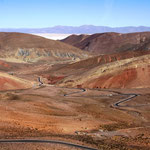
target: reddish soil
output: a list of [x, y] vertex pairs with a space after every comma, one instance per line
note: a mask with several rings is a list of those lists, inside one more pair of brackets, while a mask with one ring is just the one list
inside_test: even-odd
[[[90, 36], [80, 36], [80, 43], [84, 43], [87, 48], [91, 48], [94, 53], [99, 51], [95, 50], [100, 47], [100, 53], [106, 50], [106, 54], [114, 51], [121, 53], [108, 54], [94, 57], [78, 62], [70, 64], [59, 63], [54, 65], [50, 62], [38, 62], [29, 64], [9, 63], [10, 69], [7, 64], [0, 63], [15, 75], [11, 76], [7, 75], [0, 76], [0, 90], [7, 90], [11, 89], [14, 91], [6, 91], [0, 92], [0, 120], [0, 139], [25, 138], [40, 138], [54, 139], [61, 138], [61, 139], [69, 142], [73, 140], [73, 143], [80, 143], [101, 149], [108, 150], [127, 149], [138, 150], [136, 149], [143, 150], [150, 149], [150, 108], [150, 89], [148, 88], [150, 84], [149, 75], [150, 77], [150, 66], [145, 63], [150, 62], [143, 58], [136, 62], [145, 64], [141, 67], [137, 67], [131, 68], [130, 64], [121, 64], [125, 69], [116, 69], [116, 71], [110, 69], [109, 66], [113, 62], [129, 58], [150, 54], [148, 41], [149, 37], [149, 33], [120, 34], [112, 33], [107, 33], [103, 34], [98, 34]], [[1, 54], [8, 49], [11, 51], [11, 45], [16, 48], [21, 47], [29, 48], [33, 47], [45, 49], [50, 46], [57, 48], [57, 42], [47, 41], [38, 37], [30, 36], [26, 34], [6, 33], [0, 33], [0, 50]], [[68, 77], [68, 82], [75, 82], [75, 78], [80, 82], [80, 78], [83, 74], [84, 79], [88, 76], [89, 81], [82, 84], [78, 83], [76, 86], [79, 88], [86, 87], [87, 89], [84, 93], [83, 90], [71, 88], [67, 88], [47, 85], [47, 80], [49, 84], [57, 84], [57, 85]], [[140, 95], [129, 101], [122, 104], [122, 107], [113, 108], [111, 105], [127, 97], [123, 95], [117, 94], [117, 92], [128, 93], [136, 93]], [[48, 80], [40, 79], [44, 82], [44, 86], [39, 87], [37, 82], [32, 88], [24, 90], [15, 90], [29, 87], [28, 84], [33, 81], [37, 81], [37, 77], [44, 77]], [[107, 64], [108, 69], [96, 72], [94, 68]], [[48, 148], [44, 146], [33, 146], [33, 149], [57, 149], [57, 147]], [[0, 145], [0, 149], [11, 149], [11, 145]], [[70, 51], [70, 46], [64, 47], [64, 45], [59, 43], [61, 47]], [[105, 89], [100, 90], [100, 88], [114, 88], [110, 91], [117, 91], [115, 92], [110, 92]], [[14, 76], [21, 77], [29, 81], [24, 82]], [[92, 38], [92, 43], [86, 43], [85, 40]], [[106, 76], [102, 76], [101, 71], [105, 71]], [[31, 149], [30, 144], [27, 144], [27, 149]], [[102, 45], [98, 42], [103, 39]], [[132, 47], [132, 51], [125, 51], [130, 49]], [[91, 88], [97, 88], [99, 89], [89, 89]], [[13, 146], [15, 150], [17, 146]], [[67, 147], [66, 149], [71, 149]]]
[[14, 87], [17, 87], [18, 88], [22, 86], [18, 83], [8, 78], [2, 77], [0, 77], [0, 83], [1, 87], [0, 85], [0, 90], [7, 90], [6, 86], [5, 85], [5, 84], [9, 84]]
[[[149, 141], [150, 130], [149, 127], [149, 110], [147, 106], [143, 106], [141, 105], [149, 102], [149, 89], [147, 89], [147, 94], [142, 93], [142, 90], [137, 92], [143, 95], [138, 98], [134, 99], [134, 101], [130, 101], [127, 106], [122, 109], [117, 109], [110, 107], [113, 103], [124, 97], [121, 95], [117, 95], [116, 93], [104, 91], [88, 90], [84, 93], [76, 93], [79, 89], [72, 89], [53, 87], [41, 87], [43, 88], [38, 88], [13, 92], [6, 92], [0, 93], [0, 114], [4, 114], [0, 118], [0, 139], [25, 138], [30, 139], [39, 138], [56, 139], [60, 138], [66, 141], [76, 143], [82, 142], [86, 145], [90, 144], [91, 147], [96, 147], [100, 149], [113, 150], [124, 148], [136, 150], [137, 149], [143, 150], [150, 148]], [[62, 96], [63, 92], [64, 93], [75, 93], [67, 97]], [[4, 145], [0, 144], [0, 148], [2, 147], [7, 149], [8, 145]], [[140, 105], [143, 107], [133, 107], [136, 105]], [[39, 145], [35, 146], [35, 147], [40, 149]], [[25, 144], [24, 147], [25, 147], [29, 144]], [[110, 94], [113, 96], [106, 96]], [[70, 149], [69, 147], [65, 149]]]
[[9, 76], [7, 74], [3, 74], [1, 75], [0, 73], [0, 91], [9, 90], [23, 89], [32, 87], [32, 83], [31, 85], [30, 82], [23, 81], [18, 78]]
[[55, 84], [59, 81], [65, 78], [65, 76], [55, 76], [45, 75], [41, 75], [48, 80], [47, 83], [50, 84]]
[[123, 71], [113, 74], [111, 74], [101, 77], [92, 80], [83, 84], [82, 87], [95, 88], [136, 88], [140, 87], [141, 88], [145, 87], [149, 87], [150, 83], [149, 77], [150, 75], [150, 66], [146, 66], [139, 68], [135, 68], [127, 69]]
[[10, 68], [10, 65], [3, 61], [0, 61], [0, 66], [6, 68]]
[[[140, 88], [149, 87], [150, 80], [149, 79], [149, 65], [146, 65], [141, 68], [132, 68], [128, 69], [129, 65], [131, 64], [126, 64], [125, 71], [124, 69], [123, 71], [121, 67], [120, 70], [115, 72], [115, 70], [113, 74], [111, 73], [104, 76], [103, 75], [95, 77], [95, 79], [90, 79], [86, 82], [82, 83], [77, 83], [76, 87], [82, 88], [80, 87], [97, 88], [136, 88], [136, 87]], [[146, 55], [150, 54], [150, 51], [145, 51], [135, 50], [137, 51], [126, 52], [111, 54], [103, 55], [94, 57], [71, 64], [62, 65], [55, 67], [55, 66], [51, 68], [51, 70], [46, 74], [50, 74], [54, 76], [63, 76], [64, 78], [69, 77], [71, 78], [67, 79], [64, 83], [63, 78], [56, 82], [54, 83], [63, 83], [67, 84], [67, 82], [77, 82], [72, 78], [70, 77], [74, 76], [78, 76], [82, 78], [82, 74], [83, 74], [96, 67], [98, 67], [105, 64], [110, 64], [110, 66], [112, 62], [123, 60], [130, 58], [135, 58], [141, 56], [147, 57]], [[88, 75], [87, 73], [87, 76], [92, 76], [92, 74]], [[142, 65], [142, 62], [139, 63]], [[119, 68], [116, 68], [117, 71]], [[144, 61], [143, 58], [142, 61]]]
[[102, 55], [94, 57], [89, 58], [85, 60], [80, 61], [75, 63], [63, 65], [61, 65], [58, 67], [55, 66], [50, 70], [49, 71], [48, 75], [49, 74], [60, 76], [62, 75], [65, 76], [77, 74], [79, 74], [83, 72], [88, 71], [88, 70], [101, 65], [113, 62], [130, 58], [141, 56], [145, 55], [150, 54], [150, 51], [133, 51], [129, 52], [125, 52], [112, 54], [106, 55]]

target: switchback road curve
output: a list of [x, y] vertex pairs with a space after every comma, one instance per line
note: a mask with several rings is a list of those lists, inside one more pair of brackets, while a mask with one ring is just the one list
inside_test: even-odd
[[76, 89], [81, 91], [79, 91], [66, 94], [64, 94], [64, 96], [68, 96], [74, 94], [86, 92], [86, 89], [82, 88], [68, 88], [71, 89]]
[[115, 107], [122, 107], [124, 106], [120, 106], [120, 104], [131, 100], [136, 97], [140, 95], [139, 94], [135, 94], [131, 93], [133, 94], [122, 94], [120, 95], [125, 95], [129, 96], [129, 97], [122, 99], [112, 105]]
[[[119, 104], [121, 104], [131, 100], [136, 97], [140, 95], [141, 94], [129, 93], [125, 94], [118, 92], [110, 90], [100, 90], [94, 89], [92, 90], [103, 91], [117, 93], [118, 95], [127, 96], [129, 97], [121, 99], [113, 104], [111, 105], [114, 107], [124, 107]], [[64, 94], [64, 96], [69, 96], [73, 94], [81, 93], [86, 92], [86, 89], [82, 88], [68, 88], [71, 89], [77, 89], [81, 91], [71, 92], [73, 93]]]

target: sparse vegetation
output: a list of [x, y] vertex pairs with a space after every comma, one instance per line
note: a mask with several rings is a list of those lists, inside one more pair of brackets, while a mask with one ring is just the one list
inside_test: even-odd
[[[4, 90], [0, 94], [0, 113], [2, 114], [0, 118], [0, 138], [42, 138], [60, 138], [67, 141], [73, 141], [96, 147], [103, 150], [143, 150], [150, 147], [149, 134], [150, 132], [148, 128], [150, 118], [149, 113], [149, 88], [150, 83], [149, 79], [150, 55], [149, 51], [133, 51], [123, 52], [115, 54], [95, 56], [85, 60], [75, 62], [75, 57], [80, 59], [89, 57], [85, 52], [62, 43], [53, 41], [29, 35], [13, 33], [11, 40], [12, 44], [6, 41], [7, 45], [12, 45], [13, 51], [9, 50], [8, 56], [11, 60], [16, 59], [24, 61], [30, 61], [30, 63], [6, 63], [0, 62], [0, 67], [7, 67], [7, 73], [1, 73], [0, 90]], [[114, 109], [113, 104], [125, 98], [129, 98], [128, 95], [121, 95], [121, 93], [139, 93], [140, 95], [131, 100], [126, 101], [126, 105], [122, 104], [120, 110], [118, 106]], [[42, 77], [43, 86], [39, 87], [37, 77]], [[129, 48], [133, 44], [125, 45], [122, 48], [120, 45], [121, 50]], [[115, 89], [107, 90], [107, 88], [123, 88], [121, 89]], [[141, 89], [129, 89], [140, 86]], [[6, 33], [9, 40], [9, 34], [4, 32], [4, 38]], [[8, 74], [13, 71], [13, 76]], [[14, 40], [19, 36], [20, 40]], [[102, 34], [105, 36], [112, 33]], [[80, 88], [85, 88], [85, 90], [80, 90]], [[144, 90], [141, 86], [146, 87]], [[66, 88], [70, 86], [74, 88]], [[54, 46], [50, 47], [52, 43]], [[21, 38], [24, 42], [20, 41]]]
[[5, 94], [1, 94], [0, 97], [1, 100], [19, 100], [19, 96], [13, 93], [3, 93]]
[[102, 125], [101, 124], [100, 129], [103, 129], [105, 131], [115, 131], [119, 129], [125, 129], [135, 127], [135, 125], [130, 123], [124, 122], [116, 122], [118, 123], [108, 124]]

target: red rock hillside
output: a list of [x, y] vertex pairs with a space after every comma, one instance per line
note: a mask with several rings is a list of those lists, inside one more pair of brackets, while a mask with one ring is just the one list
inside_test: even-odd
[[5, 73], [0, 73], [0, 91], [7, 90], [13, 90], [20, 89], [24, 89], [32, 87], [32, 83], [28, 81], [21, 79], [15, 77], [7, 74]]

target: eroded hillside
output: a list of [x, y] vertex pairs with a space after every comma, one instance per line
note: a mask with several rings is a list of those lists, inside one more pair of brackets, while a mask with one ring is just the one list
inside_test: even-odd
[[149, 87], [150, 83], [149, 77], [150, 73], [150, 67], [149, 69], [150, 63], [150, 55], [146, 55], [142, 56], [133, 58], [126, 59], [105, 64], [92, 68], [85, 72], [83, 72], [77, 75], [72, 75], [64, 79], [60, 85], [63, 86], [76, 87], [81, 86], [79, 87], [94, 88], [142, 88]]
[[121, 34], [119, 33], [102, 33], [90, 35], [74, 35], [70, 36], [62, 41], [68, 44], [72, 45], [81, 49], [85, 51], [87, 51], [91, 52], [95, 54], [109, 54], [119, 52], [127, 51], [142, 50], [150, 50], [150, 32], [140, 32], [138, 33]]
[[57, 41], [50, 40], [42, 37], [28, 34], [18, 33], [7, 33], [1, 32], [0, 35], [0, 58], [7, 61], [18, 62], [28, 62], [47, 61], [54, 61], [52, 62], [59, 61], [74, 61], [86, 58], [88, 57], [88, 53], [85, 53], [83, 52], [79, 49], [61, 42]]

